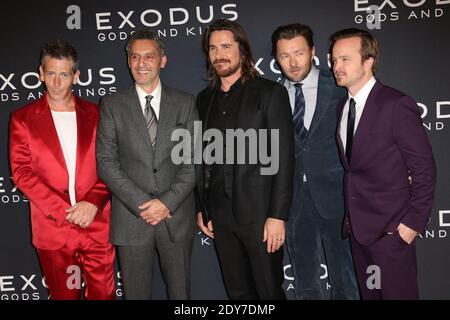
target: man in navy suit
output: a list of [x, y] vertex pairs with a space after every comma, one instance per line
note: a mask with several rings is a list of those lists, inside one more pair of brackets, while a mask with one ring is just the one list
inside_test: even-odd
[[342, 161], [346, 170], [345, 180], [346, 212], [344, 223], [344, 232], [350, 235], [352, 251], [361, 295], [363, 299], [418, 299], [417, 272], [415, 242], [417, 234], [423, 232], [429, 219], [433, 205], [436, 171], [432, 150], [422, 123], [418, 106], [413, 99], [401, 92], [386, 86], [374, 78], [379, 52], [378, 42], [368, 31], [355, 29], [346, 29], [334, 33], [330, 38], [333, 69], [337, 84], [348, 89], [348, 94], [338, 105], [338, 119], [337, 138]]
[[[313, 65], [315, 50], [312, 31], [309, 26], [298, 24], [292, 24], [276, 28], [272, 36], [273, 53], [285, 77], [282, 81], [289, 93], [295, 128], [295, 164], [293, 200], [287, 223], [286, 238], [295, 281], [295, 294], [297, 299], [358, 299], [358, 292], [348, 239], [343, 239], [341, 234], [344, 211], [343, 183], [344, 171], [339, 158], [335, 137], [337, 103], [346, 95], [345, 90], [337, 87], [331, 72], [319, 69]], [[332, 291], [328, 293], [320, 279], [321, 273], [320, 262], [326, 262]]]

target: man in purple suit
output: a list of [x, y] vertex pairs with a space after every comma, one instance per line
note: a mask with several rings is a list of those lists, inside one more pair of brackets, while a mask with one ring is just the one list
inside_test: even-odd
[[351, 247], [362, 299], [418, 299], [417, 272], [415, 242], [416, 236], [424, 231], [431, 213], [434, 196], [436, 169], [431, 147], [422, 123], [418, 107], [413, 99], [401, 92], [383, 85], [380, 81], [374, 78], [379, 52], [377, 40], [367, 31], [354, 29], [345, 29], [335, 33], [330, 37], [332, 65], [337, 84], [347, 88], [349, 95], [339, 103], [337, 109], [338, 115], [337, 138], [341, 159], [346, 170], [345, 181], [346, 213], [344, 220], [344, 234], [350, 234]]

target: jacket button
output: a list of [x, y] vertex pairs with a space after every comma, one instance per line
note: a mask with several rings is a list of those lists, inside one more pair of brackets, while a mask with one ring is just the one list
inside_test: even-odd
[[63, 192], [64, 194], [68, 194], [69, 193], [68, 190], [64, 190]]
[[155, 167], [153, 170], [154, 173], [157, 173], [157, 169]]

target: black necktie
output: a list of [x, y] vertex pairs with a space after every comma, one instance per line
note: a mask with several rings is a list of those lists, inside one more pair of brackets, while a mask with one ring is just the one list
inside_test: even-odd
[[302, 83], [297, 83], [293, 85], [296, 87], [295, 96], [295, 105], [293, 115], [293, 119], [296, 132], [299, 134], [301, 141], [302, 139], [303, 141], [306, 136], [307, 132], [307, 130], [304, 125], [305, 103], [304, 94], [303, 96], [302, 87]]
[[347, 130], [346, 151], [346, 155], [348, 163], [350, 163], [351, 159], [352, 148], [354, 132], [355, 118], [356, 113], [355, 104], [356, 104], [353, 98], [351, 98], [349, 104], [349, 108], [347, 126]]
[[152, 95], [147, 95], [146, 98], [145, 112], [145, 116], [147, 127], [153, 149], [155, 147], [157, 130], [157, 125], [158, 121], [156, 117], [155, 111], [151, 105], [151, 101], [153, 97]]

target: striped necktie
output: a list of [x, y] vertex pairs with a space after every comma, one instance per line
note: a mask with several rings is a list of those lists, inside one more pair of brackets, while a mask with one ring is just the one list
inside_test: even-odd
[[298, 83], [294, 84], [296, 90], [295, 93], [295, 105], [293, 115], [293, 119], [296, 132], [299, 134], [301, 140], [304, 140], [306, 136], [307, 132], [307, 130], [304, 125], [305, 103], [304, 94], [303, 96], [302, 87], [302, 83]]
[[152, 95], [148, 95], [144, 98], [146, 98], [145, 112], [145, 116], [147, 128], [151, 142], [151, 144], [153, 148], [155, 147], [157, 130], [158, 121], [156, 117], [155, 111], [151, 105], [151, 101], [154, 97]]

